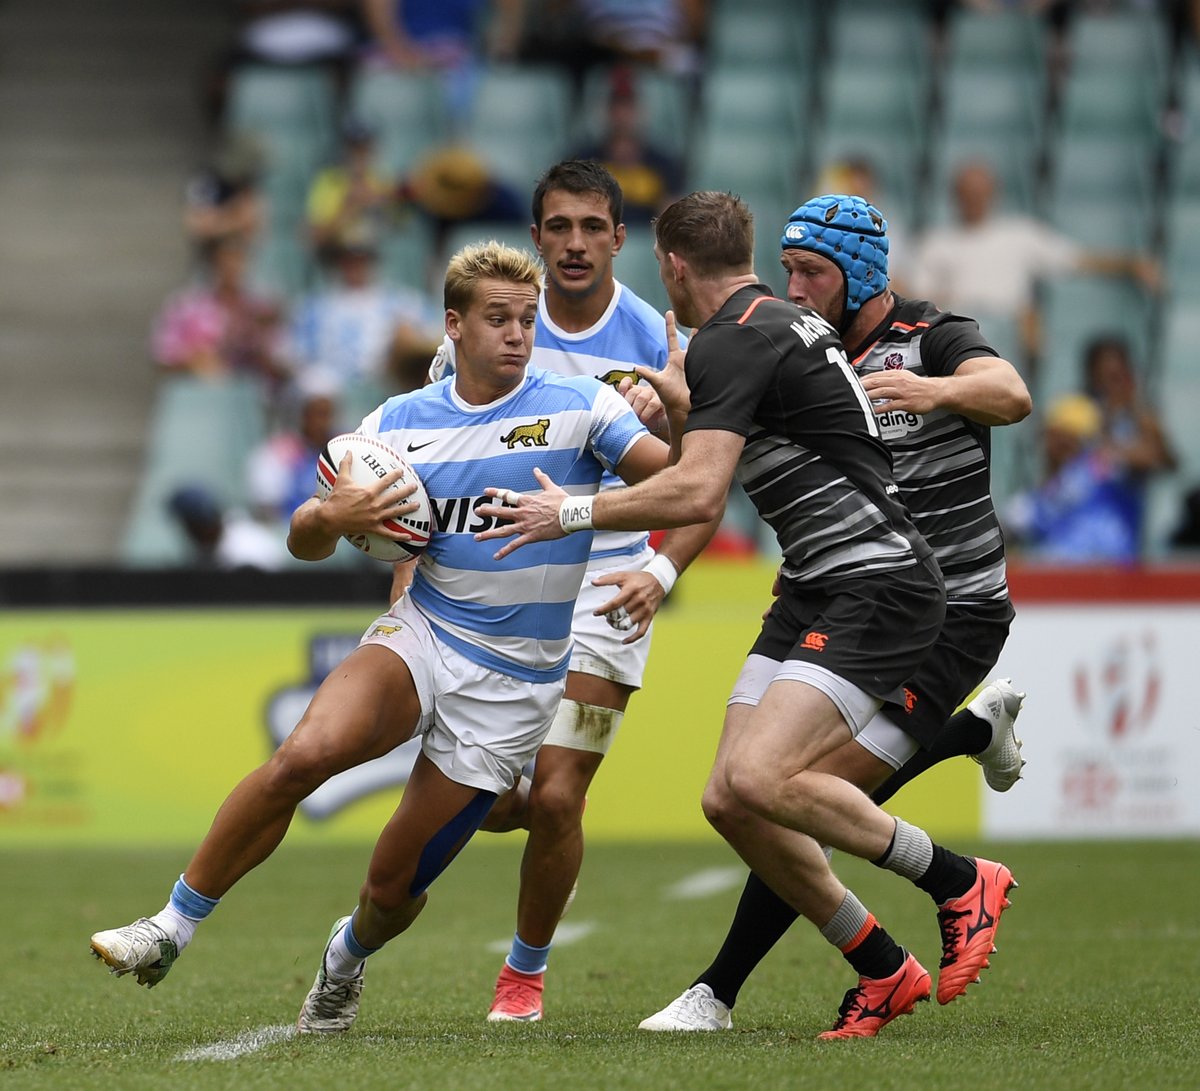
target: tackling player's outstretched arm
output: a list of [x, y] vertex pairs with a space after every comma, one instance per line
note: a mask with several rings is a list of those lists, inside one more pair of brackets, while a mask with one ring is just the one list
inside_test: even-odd
[[417, 504], [407, 499], [416, 489], [415, 481], [391, 490], [403, 476], [404, 470], [395, 470], [369, 485], [359, 485], [351, 475], [354, 454], [347, 452], [343, 457], [333, 489], [323, 501], [315, 495], [295, 510], [290, 523], [287, 545], [292, 555], [301, 560], [317, 561], [331, 556], [340, 538], [346, 534], [372, 533], [401, 542], [412, 540], [409, 535], [391, 530], [384, 523], [416, 510]]
[[485, 492], [506, 502], [479, 508], [480, 514], [495, 517], [499, 524], [475, 537], [479, 540], [516, 536], [496, 553], [497, 560], [529, 542], [558, 538], [574, 531], [588, 529], [653, 530], [707, 523], [719, 518], [746, 437], [714, 428], [689, 432], [682, 439], [680, 460], [643, 481], [628, 459], [654, 437], [640, 440], [616, 469], [628, 481], [641, 481], [625, 489], [611, 490], [594, 497], [571, 497], [539, 469], [533, 470], [543, 492], [519, 495], [490, 487]]

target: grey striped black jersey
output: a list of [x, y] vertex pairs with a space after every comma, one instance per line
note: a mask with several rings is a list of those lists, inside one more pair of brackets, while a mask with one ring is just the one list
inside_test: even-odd
[[775, 531], [783, 558], [782, 575], [801, 582], [827, 581], [906, 567], [930, 553], [905, 510], [892, 477], [891, 458], [866, 395], [852, 371], [837, 333], [814, 311], [771, 296], [765, 285], [740, 288], [690, 341], [685, 363], [692, 403], [685, 430], [715, 429], [743, 435], [746, 441], [737, 470], [738, 479], [761, 516]]
[[[898, 409], [878, 417], [882, 435], [892, 450], [895, 479], [913, 521], [934, 552], [945, 579], [948, 598], [961, 601], [978, 601], [1004, 598], [1007, 594], [1003, 537], [990, 495], [989, 476], [989, 428], [952, 412], [942, 409], [923, 415]], [[896, 297], [896, 305], [882, 324], [860, 345], [851, 347], [851, 363], [859, 377], [884, 370], [904, 368], [917, 375], [948, 376], [971, 357], [997, 356], [973, 319], [939, 311], [932, 303]]]

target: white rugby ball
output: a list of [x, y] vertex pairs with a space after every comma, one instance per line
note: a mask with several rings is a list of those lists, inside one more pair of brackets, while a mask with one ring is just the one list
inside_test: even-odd
[[415, 481], [418, 488], [407, 499], [418, 504], [416, 511], [384, 523], [389, 529], [409, 534], [412, 540], [401, 542], [373, 533], [344, 535], [349, 543], [369, 556], [388, 562], [412, 560], [424, 552], [430, 541], [432, 522], [432, 511], [428, 495], [415, 470], [393, 449], [378, 439], [358, 433], [348, 433], [331, 438], [317, 458], [317, 493], [323, 500], [331, 493], [343, 458], [347, 452], [353, 453], [352, 478], [358, 484], [371, 484], [397, 469], [404, 473], [393, 489]]

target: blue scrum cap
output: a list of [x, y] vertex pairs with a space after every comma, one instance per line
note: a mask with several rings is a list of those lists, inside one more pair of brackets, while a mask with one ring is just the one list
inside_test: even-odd
[[888, 285], [888, 252], [887, 223], [880, 211], [858, 195], [828, 194], [813, 198], [795, 210], [789, 218], [781, 239], [781, 248], [811, 250], [831, 260], [842, 269], [846, 282], [846, 316], [848, 321], [866, 301], [883, 292]]

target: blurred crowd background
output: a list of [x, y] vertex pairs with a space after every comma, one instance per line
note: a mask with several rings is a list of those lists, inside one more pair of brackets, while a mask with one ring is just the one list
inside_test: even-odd
[[[603, 160], [625, 188], [628, 240], [616, 263], [617, 278], [661, 309], [666, 305], [652, 252], [651, 218], [674, 197], [698, 187], [737, 191], [756, 212], [758, 275], [782, 294], [778, 238], [789, 211], [818, 191], [867, 195], [890, 220], [894, 288], [977, 318], [996, 349], [1019, 367], [1035, 396], [1034, 418], [992, 434], [993, 491], [1015, 556], [1032, 562], [1129, 565], [1200, 557], [1200, 10], [1191, 0], [1040, 2], [980, 0], [229, 0], [225, 2], [9, 0], [0, 5], [0, 203], [7, 223], [0, 246], [0, 442], [8, 487], [0, 536], [0, 566], [286, 567], [286, 517], [313, 490], [315, 450], [390, 394], [419, 385], [442, 332], [441, 278], [447, 256], [468, 241], [492, 236], [527, 247], [533, 183], [554, 160], [574, 155]], [[769, 549], [746, 506], [731, 503], [725, 548]], [[366, 563], [351, 549], [337, 563]]]

